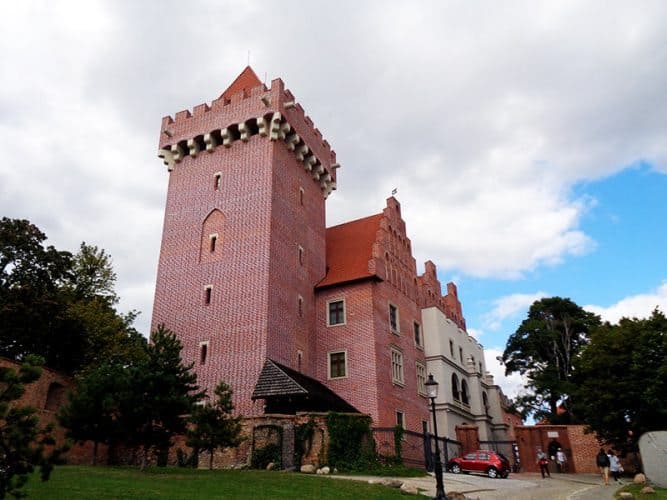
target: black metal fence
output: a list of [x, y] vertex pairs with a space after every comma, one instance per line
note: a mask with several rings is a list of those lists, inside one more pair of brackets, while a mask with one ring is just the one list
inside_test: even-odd
[[[423, 468], [425, 465], [425, 456], [424, 437], [422, 433], [406, 430], [402, 432], [401, 445], [401, 457], [404, 464], [411, 467]], [[375, 440], [377, 453], [383, 457], [396, 457], [395, 440], [395, 428], [373, 428], [373, 436]]]

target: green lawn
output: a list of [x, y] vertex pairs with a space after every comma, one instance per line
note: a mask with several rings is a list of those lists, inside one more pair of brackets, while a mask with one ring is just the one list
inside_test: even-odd
[[377, 485], [371, 485], [361, 482], [331, 479], [326, 477], [276, 471], [214, 471], [177, 468], [153, 468], [143, 473], [135, 468], [116, 467], [61, 466], [55, 468], [49, 482], [41, 482], [37, 474], [30, 478], [26, 490], [30, 499], [78, 500], [131, 499], [149, 500], [154, 499], [274, 499], [379, 499], [406, 498], [400, 491]]
[[640, 490], [646, 485], [633, 484], [629, 484], [618, 490], [615, 494], [616, 498], [619, 498], [619, 492], [632, 492], [635, 498], [645, 498], [653, 500], [667, 500], [667, 489], [656, 487], [654, 486], [656, 493], [651, 495], [641, 495]]

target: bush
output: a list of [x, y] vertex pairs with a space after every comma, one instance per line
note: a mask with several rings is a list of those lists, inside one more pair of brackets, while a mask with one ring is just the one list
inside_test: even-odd
[[378, 464], [378, 458], [375, 449], [375, 442], [372, 436], [371, 423], [371, 418], [366, 416], [346, 415], [332, 412], [327, 415], [327, 425], [329, 432], [329, 464], [343, 470], [362, 470], [374, 467]]

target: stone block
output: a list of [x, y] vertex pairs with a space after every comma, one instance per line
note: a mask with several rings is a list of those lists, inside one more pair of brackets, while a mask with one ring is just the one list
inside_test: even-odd
[[667, 431], [651, 431], [643, 434], [639, 440], [639, 447], [646, 477], [658, 486], [663, 488], [667, 488], [667, 476], [665, 472], [667, 469]]

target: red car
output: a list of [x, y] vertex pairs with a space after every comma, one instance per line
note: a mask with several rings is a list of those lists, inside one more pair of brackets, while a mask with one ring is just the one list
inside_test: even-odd
[[487, 475], [491, 478], [495, 478], [499, 477], [506, 478], [509, 476], [510, 468], [509, 460], [502, 454], [486, 450], [479, 450], [467, 454], [462, 457], [456, 457], [450, 460], [447, 465], [447, 469], [454, 473], [467, 472], [483, 473]]

